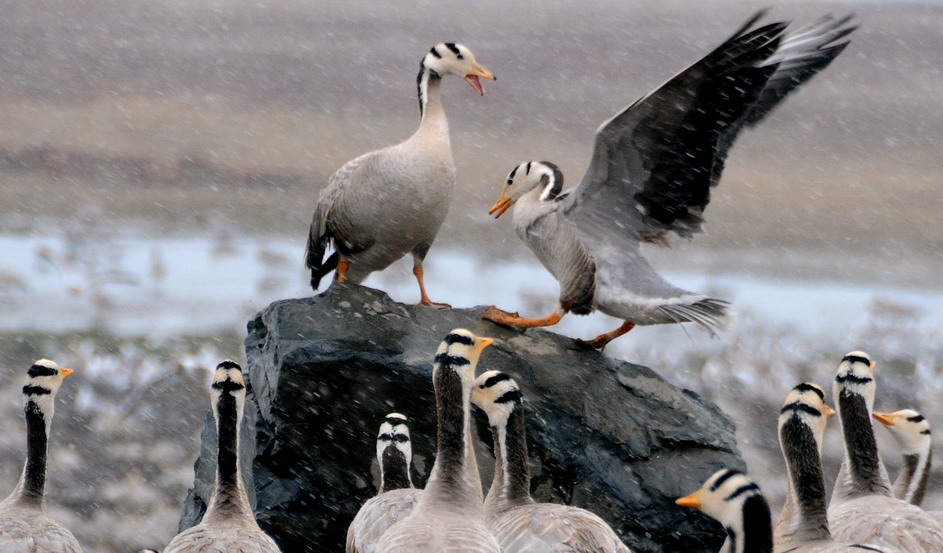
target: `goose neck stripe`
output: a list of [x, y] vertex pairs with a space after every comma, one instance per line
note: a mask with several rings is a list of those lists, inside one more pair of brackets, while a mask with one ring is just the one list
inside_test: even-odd
[[461, 334], [453, 333], [449, 333], [444, 339], [444, 343], [451, 345], [456, 343], [463, 344], [469, 346], [474, 346], [475, 342], [473, 338], [469, 336]]
[[786, 405], [781, 410], [781, 414], [784, 414], [788, 412], [799, 413], [806, 413], [816, 417], [822, 417], [822, 412], [818, 409], [800, 401], [796, 401]]
[[484, 383], [483, 388], [489, 388], [499, 383], [499, 382], [506, 381], [511, 379], [511, 377], [505, 373], [500, 373], [486, 379]]
[[843, 375], [836, 375], [835, 381], [841, 384], [847, 383], [860, 384], [866, 384], [874, 381], [869, 377], [863, 377], [850, 373]]
[[233, 392], [238, 391], [244, 389], [244, 385], [229, 379], [219, 381], [212, 383], [212, 388], [218, 390], [228, 392]]
[[56, 369], [42, 365], [35, 364], [30, 367], [27, 373], [29, 377], [51, 376], [55, 376], [58, 372]]
[[921, 422], [926, 419], [923, 416], [919, 414], [918, 415], [912, 416], [907, 418], [906, 420], [913, 423], [917, 423]]
[[739, 488], [727, 497], [726, 496], [725, 501], [731, 501], [736, 498], [749, 492], [754, 491], [759, 491], [758, 485], [754, 483], [749, 483]]
[[853, 355], [848, 355], [842, 358], [842, 362], [848, 362], [853, 363], [857, 362], [862, 363], [866, 365], [870, 365], [871, 360], [861, 356]]
[[405, 443], [410, 441], [410, 438], [404, 434], [396, 434], [384, 433], [379, 436], [378, 440], [382, 441], [397, 442]]
[[794, 391], [803, 392], [811, 391], [815, 393], [824, 401], [825, 397], [823, 390], [816, 386], [812, 385], [808, 383], [802, 383], [794, 387]]
[[732, 477], [738, 475], [742, 474], [741, 472], [733, 469], [728, 469], [725, 473], [718, 478], [710, 487], [710, 491], [715, 491], [727, 480]]
[[442, 365], [461, 366], [468, 365], [471, 363], [469, 359], [459, 356], [453, 356], [446, 353], [436, 354], [435, 362]]
[[39, 386], [33, 385], [25, 385], [22, 389], [23, 394], [28, 395], [46, 395], [51, 394], [51, 390], [47, 388]]
[[510, 390], [495, 400], [495, 404], [500, 404], [514, 402], [520, 402], [522, 398], [522, 393], [518, 390]]

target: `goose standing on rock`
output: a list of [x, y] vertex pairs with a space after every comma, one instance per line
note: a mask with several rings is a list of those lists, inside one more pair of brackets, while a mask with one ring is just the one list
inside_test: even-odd
[[[407, 254], [412, 254], [414, 274], [420, 287], [422, 305], [449, 306], [430, 301], [425, 289], [422, 264], [447, 213], [455, 182], [455, 169], [451, 152], [448, 123], [440, 99], [441, 79], [447, 75], [461, 75], [479, 94], [485, 95], [479, 78], [496, 79], [489, 71], [477, 63], [472, 52], [462, 44], [438, 43], [422, 60], [418, 77], [418, 92], [421, 121], [415, 133], [404, 142], [357, 157], [336, 172], [320, 195], [311, 224], [305, 262], [311, 273], [311, 286], [316, 291], [322, 277], [336, 268], [336, 280], [360, 283], [375, 271], [382, 270]], [[325, 253], [332, 245], [335, 252], [325, 259]]]
[[833, 535], [839, 540], [862, 541], [895, 548], [905, 553], [943, 553], [943, 527], [934, 521], [921, 509], [891, 495], [889, 479], [879, 456], [871, 418], [876, 389], [874, 370], [875, 364], [865, 352], [853, 351], [844, 356], [839, 366], [833, 387], [833, 399], [838, 413], [844, 439], [845, 454], [834, 488], [828, 511], [828, 518]]
[[678, 505], [699, 509], [722, 524], [728, 536], [729, 553], [773, 553], [773, 542], [771, 516], [769, 506], [758, 485], [743, 473], [737, 470], [725, 468], [718, 471], [708, 478], [699, 490], [676, 501]]
[[410, 471], [412, 455], [410, 435], [406, 417], [398, 413], [389, 413], [381, 425], [377, 440], [377, 458], [380, 468], [380, 488], [377, 495], [365, 502], [348, 528], [346, 547], [346, 553], [372, 553], [381, 537], [392, 525], [408, 516], [412, 511], [419, 498], [422, 491], [413, 487]]
[[497, 541], [486, 526], [482, 506], [482, 490], [471, 436], [470, 403], [475, 380], [475, 369], [482, 350], [493, 343], [493, 339], [480, 337], [464, 329], [456, 329], [448, 334], [438, 348], [433, 366], [433, 378], [436, 400], [437, 426], [437, 455], [426, 486], [415, 508], [410, 516], [392, 526], [382, 537], [376, 549], [377, 553], [502, 553]]
[[81, 549], [76, 539], [70, 531], [50, 518], [45, 512], [44, 501], [47, 461], [48, 442], [54, 411], [56, 395], [62, 383], [73, 371], [45, 358], [35, 362], [29, 369], [22, 389], [24, 410], [27, 428], [27, 450], [24, 470], [13, 492], [0, 503], [0, 550], [4, 553], [81, 553]]
[[164, 549], [162, 553], [214, 553], [226, 551], [245, 553], [280, 553], [279, 546], [258, 526], [251, 508], [239, 465], [239, 436], [246, 394], [246, 390], [241, 367], [232, 360], [225, 360], [216, 367], [211, 388], [211, 398], [217, 429], [218, 450], [215, 487], [201, 522], [177, 535]]
[[836, 20], [829, 15], [795, 32], [785, 33], [787, 23], [777, 22], [749, 30], [764, 12], [758, 13], [713, 52], [610, 119], [597, 129], [592, 162], [578, 187], [563, 192], [563, 175], [557, 166], [549, 162], [524, 162], [510, 172], [500, 197], [489, 212], [498, 217], [514, 205], [514, 230], [560, 284], [559, 302], [549, 317], [527, 319], [491, 306], [484, 318], [520, 329], [555, 325], [568, 312], [583, 316], [597, 310], [625, 321], [618, 329], [582, 343], [601, 350], [614, 339], [641, 325], [693, 322], [712, 332], [725, 318], [727, 302], [674, 287], [657, 274], [642, 255], [641, 242], [667, 245], [671, 234], [687, 238], [701, 231], [702, 214], [709, 201], [710, 189], [718, 183], [728, 151], [741, 130], [762, 120], [785, 96], [828, 65], [849, 43], [838, 41], [853, 31], [848, 17]]
[[505, 373], [493, 370], [482, 374], [477, 378], [471, 401], [486, 413], [493, 436], [495, 460], [494, 478], [484, 504], [485, 514], [488, 524], [505, 553], [631, 553], [611, 527], [598, 516], [587, 510], [572, 506], [546, 503], [535, 503], [530, 495], [530, 481], [522, 396], [518, 383]]
[[872, 551], [881, 551], [889, 553], [893, 550], [870, 545], [838, 543], [833, 539], [829, 530], [824, 475], [821, 457], [826, 420], [836, 412], [825, 404], [825, 391], [814, 383], [802, 383], [793, 388], [788, 395], [780, 413], [778, 424], [779, 441], [786, 462], [789, 484], [786, 502], [774, 532], [774, 542], [776, 551], [788, 551], [792, 553], [828, 553]]
[[[892, 489], [893, 496], [916, 506], [920, 506], [923, 502], [929, 478], [932, 461], [932, 434], [929, 423], [919, 412], [911, 409], [905, 409], [891, 413], [874, 412], [872, 416], [886, 426], [901, 448], [903, 459], [900, 473], [894, 483]], [[943, 525], [943, 511], [927, 511], [927, 514]]]

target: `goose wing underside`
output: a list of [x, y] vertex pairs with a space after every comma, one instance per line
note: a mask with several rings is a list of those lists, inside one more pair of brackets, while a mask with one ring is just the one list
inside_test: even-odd
[[834, 21], [831, 16], [784, 36], [786, 23], [774, 23], [748, 30], [763, 15], [762, 11], [745, 23], [733, 36], [709, 54], [603, 124], [597, 132], [593, 157], [586, 175], [567, 200], [564, 211], [588, 236], [614, 241], [634, 240], [666, 244], [669, 232], [687, 238], [701, 230], [702, 214], [710, 199], [710, 189], [718, 183], [727, 153], [742, 129], [763, 119], [786, 95], [830, 63], [848, 43], [833, 44], [854, 29], [846, 25], [849, 18]]

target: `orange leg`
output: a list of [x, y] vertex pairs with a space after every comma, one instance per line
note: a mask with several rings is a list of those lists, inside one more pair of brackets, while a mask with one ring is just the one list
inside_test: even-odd
[[347, 273], [350, 267], [350, 264], [346, 257], [341, 256], [338, 262], [338, 265], [336, 271], [336, 280], [341, 283], [346, 282], [347, 278]]
[[424, 272], [421, 264], [416, 264], [413, 269], [413, 272], [419, 284], [421, 295], [421, 300], [418, 304], [423, 305], [432, 306], [441, 309], [450, 309], [451, 305], [444, 303], [440, 303], [431, 301], [427, 294], [424, 284]]
[[625, 321], [619, 328], [613, 331], [599, 335], [591, 341], [587, 341], [579, 339], [575, 340], [579, 343], [601, 351], [605, 349], [606, 345], [613, 340], [629, 332], [637, 325], [633, 322]]
[[518, 316], [518, 313], [510, 313], [500, 309], [495, 306], [491, 306], [482, 317], [485, 319], [500, 324], [521, 329], [550, 326], [557, 324], [562, 318], [561, 314], [555, 311], [549, 316], [542, 318], [523, 318]]

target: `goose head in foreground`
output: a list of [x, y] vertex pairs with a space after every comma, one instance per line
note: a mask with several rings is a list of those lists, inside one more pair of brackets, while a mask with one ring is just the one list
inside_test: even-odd
[[495, 80], [494, 75], [478, 63], [470, 49], [462, 44], [443, 42], [435, 45], [422, 59], [417, 79], [417, 91], [421, 118], [418, 128], [410, 137], [400, 143], [364, 154], [348, 162], [331, 176], [327, 187], [321, 191], [311, 222], [306, 253], [306, 265], [310, 272], [310, 284], [316, 292], [322, 278], [333, 270], [338, 282], [362, 283], [372, 272], [383, 270], [407, 254], [413, 257], [413, 272], [420, 289], [420, 304], [444, 308], [449, 305], [430, 301], [425, 288], [423, 262], [447, 214], [456, 179], [456, 170], [452, 156], [448, 123], [441, 99], [441, 81], [448, 75], [461, 76], [478, 94], [485, 95], [481, 79]]
[[381, 481], [380, 493], [396, 489], [413, 487], [410, 471], [412, 456], [410, 433], [406, 417], [399, 413], [389, 413], [380, 427], [377, 439], [377, 460], [379, 464]]
[[498, 217], [514, 205], [514, 230], [559, 283], [558, 305], [549, 316], [529, 319], [493, 306], [484, 314], [487, 320], [521, 329], [554, 325], [569, 312], [582, 316], [596, 310], [624, 321], [619, 328], [582, 343], [599, 350], [637, 325], [694, 323], [712, 333], [725, 321], [727, 302], [670, 285], [647, 263], [640, 244], [667, 245], [672, 235], [687, 239], [700, 231], [712, 188], [719, 183], [727, 155], [743, 128], [759, 123], [791, 92], [831, 63], [849, 43], [844, 38], [854, 30], [849, 18], [825, 17], [793, 32], [784, 21], [753, 27], [763, 14], [761, 10], [718, 47], [658, 88], [613, 116], [597, 129], [592, 159], [580, 183], [564, 192], [562, 173], [552, 162], [524, 162], [512, 170], [491, 213]]
[[895, 497], [919, 506], [923, 501], [929, 477], [932, 460], [932, 434], [929, 423], [919, 412], [911, 409], [905, 409], [890, 413], [873, 412], [873, 417], [887, 427], [901, 448], [903, 461], [900, 474], [893, 484], [892, 492]]
[[699, 509], [719, 522], [724, 526], [731, 544], [730, 553], [772, 553], [773, 547], [770, 509], [758, 485], [742, 472], [731, 469], [721, 469], [708, 478], [700, 489], [685, 497], [675, 500], [678, 505]]
[[44, 505], [48, 444], [55, 407], [55, 398], [65, 378], [73, 373], [72, 369], [61, 367], [49, 359], [39, 359], [28, 369], [22, 390], [22, 398], [27, 430], [27, 445], [26, 460], [22, 474], [12, 493], [0, 503], [0, 551], [34, 551], [38, 545], [45, 551], [59, 553], [81, 553], [80, 545], [70, 531], [46, 516]]

